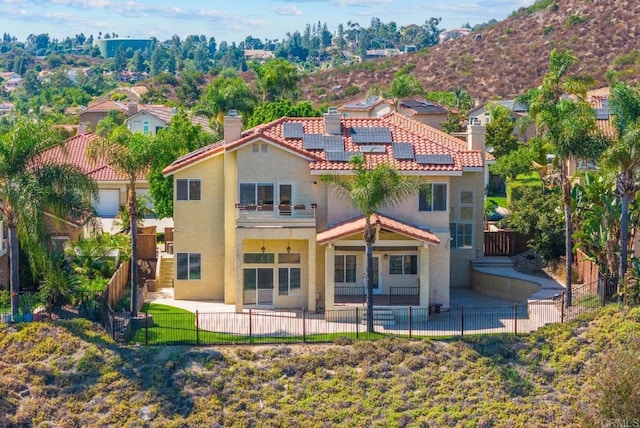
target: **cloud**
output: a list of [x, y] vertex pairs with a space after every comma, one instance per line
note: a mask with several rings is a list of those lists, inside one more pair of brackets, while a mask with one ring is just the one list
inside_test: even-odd
[[291, 6], [280, 6], [272, 7], [271, 9], [276, 15], [285, 16], [299, 16], [303, 15], [303, 11], [301, 9], [294, 5], [289, 5]]

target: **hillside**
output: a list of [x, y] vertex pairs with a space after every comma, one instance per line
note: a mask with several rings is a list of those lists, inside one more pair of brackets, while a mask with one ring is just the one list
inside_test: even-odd
[[117, 347], [96, 327], [84, 321], [49, 324], [36, 323], [0, 328], [0, 426], [308, 426], [475, 426], [479, 427], [600, 426], [613, 418], [640, 418], [640, 399], [637, 385], [640, 380], [640, 310], [620, 311], [613, 305], [574, 323], [549, 326], [528, 337], [485, 337], [443, 342], [396, 339], [327, 345], [311, 345], [202, 348], [188, 347]]
[[[614, 65], [626, 80], [640, 81], [640, 51], [640, 39], [640, 2], [633, 0], [540, 0], [533, 6], [491, 27], [434, 47], [430, 50], [362, 63], [350, 68], [342, 68], [310, 75], [302, 83], [305, 97], [316, 102], [339, 102], [347, 97], [351, 99], [356, 87], [361, 97], [375, 83], [389, 86], [395, 72], [405, 66], [414, 66], [412, 73], [420, 80], [427, 91], [449, 91], [458, 86], [465, 87], [472, 96], [484, 99], [511, 97], [539, 84], [548, 67], [549, 55], [552, 48], [565, 48], [573, 50], [580, 60], [578, 69], [581, 74], [589, 75], [596, 79], [595, 87], [606, 86], [606, 71]], [[340, 85], [340, 91], [331, 90]]]

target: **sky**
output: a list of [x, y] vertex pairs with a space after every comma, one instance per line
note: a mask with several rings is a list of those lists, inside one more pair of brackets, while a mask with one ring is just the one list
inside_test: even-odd
[[459, 27], [468, 22], [471, 26], [494, 19], [501, 20], [518, 8], [533, 4], [535, 0], [224, 0], [197, 1], [183, 0], [129, 0], [125, 1], [107, 0], [0, 0], [0, 33], [8, 33], [22, 41], [30, 34], [48, 33], [50, 37], [59, 39], [81, 33], [97, 37], [98, 33], [115, 33], [121, 37], [144, 38], [155, 37], [162, 41], [171, 38], [175, 33], [182, 39], [191, 34], [215, 37], [216, 41], [239, 42], [249, 35], [261, 39], [286, 39], [286, 32], [303, 31], [307, 23], [325, 22], [330, 32], [335, 32], [341, 22], [345, 27], [348, 21], [359, 23], [363, 27], [368, 27], [372, 17], [376, 17], [385, 23], [393, 21], [400, 27], [412, 24], [422, 25], [431, 17], [442, 18], [439, 28], [451, 29]]

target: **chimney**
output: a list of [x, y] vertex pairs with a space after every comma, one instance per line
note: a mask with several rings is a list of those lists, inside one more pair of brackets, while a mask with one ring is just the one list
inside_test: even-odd
[[82, 123], [79, 123], [77, 127], [76, 135], [82, 135], [88, 133], [88, 128], [86, 124]]
[[224, 141], [225, 145], [231, 144], [231, 143], [240, 139], [242, 131], [242, 118], [236, 110], [229, 110], [228, 114], [224, 118]]
[[138, 106], [137, 102], [133, 101], [132, 101], [128, 103], [128, 106], [127, 117], [130, 117], [134, 115], [138, 112]]
[[473, 99], [474, 103], [474, 107], [477, 107], [481, 105], [482, 103], [482, 99], [480, 97], [476, 97]]
[[486, 130], [485, 126], [478, 124], [469, 124], [467, 127], [467, 140], [468, 150], [481, 150], [484, 159], [485, 144], [486, 140]]
[[336, 107], [330, 107], [327, 113], [324, 114], [325, 130], [326, 134], [337, 135], [341, 135], [341, 116]]

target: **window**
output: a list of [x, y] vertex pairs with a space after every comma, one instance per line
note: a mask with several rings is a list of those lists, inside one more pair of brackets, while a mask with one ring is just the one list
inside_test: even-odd
[[447, 211], [447, 187], [446, 183], [433, 183], [428, 185], [426, 189], [420, 189], [419, 194], [419, 211]]
[[198, 179], [176, 179], [177, 200], [201, 200], [201, 181]]
[[69, 245], [70, 239], [68, 236], [54, 236], [52, 237], [51, 238], [51, 248], [53, 253], [56, 254], [62, 254], [64, 253], [64, 249]]
[[201, 279], [201, 253], [177, 253], [177, 279], [182, 280], [197, 280]]
[[293, 290], [300, 290], [301, 272], [300, 268], [294, 267], [282, 267], [277, 270], [279, 271], [278, 276], [278, 294], [285, 296], [290, 295]]
[[472, 248], [473, 227], [473, 223], [451, 223], [450, 227], [452, 240], [451, 243], [452, 248]]
[[469, 221], [473, 221], [473, 214], [474, 210], [473, 203], [473, 191], [460, 191], [460, 201], [461, 205], [460, 210], [460, 220]]
[[335, 255], [335, 283], [356, 283], [356, 255]]
[[149, 123], [148, 121], [144, 121], [143, 124], [143, 133], [146, 135], [150, 134], [149, 133]]
[[240, 183], [240, 204], [249, 205], [269, 205], [274, 203], [274, 183]]
[[389, 275], [413, 275], [417, 274], [417, 255], [389, 255]]

